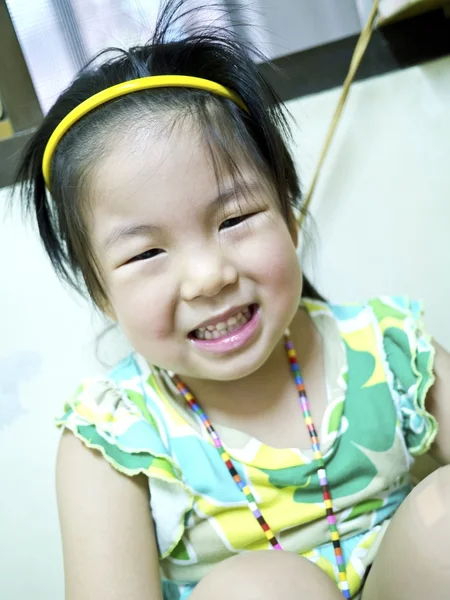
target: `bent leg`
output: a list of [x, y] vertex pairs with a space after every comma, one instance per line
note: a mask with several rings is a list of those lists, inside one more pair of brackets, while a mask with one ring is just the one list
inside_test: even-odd
[[340, 600], [342, 597], [336, 583], [318, 567], [306, 559], [300, 557], [293, 553], [277, 551], [263, 551], [243, 554], [224, 561], [212, 570], [197, 586], [191, 596], [192, 600], [250, 600], [321, 600]]
[[362, 600], [447, 600], [450, 596], [450, 465], [439, 469], [422, 481], [411, 493], [400, 507], [387, 530], [364, 588]]

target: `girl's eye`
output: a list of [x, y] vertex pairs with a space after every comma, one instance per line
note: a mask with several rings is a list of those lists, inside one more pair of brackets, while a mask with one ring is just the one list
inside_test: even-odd
[[163, 250], [159, 249], [152, 249], [144, 252], [134, 257], [127, 262], [130, 263], [151, 259], [163, 252]]
[[232, 228], [238, 225], [246, 220], [251, 217], [254, 213], [250, 214], [240, 216], [227, 219], [221, 223], [219, 230]]

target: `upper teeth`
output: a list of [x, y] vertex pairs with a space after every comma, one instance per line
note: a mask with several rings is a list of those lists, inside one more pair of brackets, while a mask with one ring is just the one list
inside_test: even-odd
[[251, 317], [251, 311], [248, 307], [246, 310], [237, 313], [225, 321], [218, 322], [214, 325], [210, 325], [196, 329], [194, 333], [197, 338], [209, 340], [218, 338], [237, 329], [249, 321]]

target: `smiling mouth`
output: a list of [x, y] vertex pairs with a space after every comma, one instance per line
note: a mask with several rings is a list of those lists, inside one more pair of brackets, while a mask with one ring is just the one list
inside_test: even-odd
[[242, 311], [238, 312], [227, 319], [214, 325], [210, 325], [206, 327], [201, 327], [189, 333], [188, 337], [192, 339], [207, 340], [215, 340], [225, 337], [231, 333], [238, 330], [251, 320], [257, 308], [257, 304], [252, 304]]

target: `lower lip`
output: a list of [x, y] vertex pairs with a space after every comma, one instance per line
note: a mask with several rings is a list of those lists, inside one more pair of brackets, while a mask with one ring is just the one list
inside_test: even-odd
[[223, 354], [243, 347], [252, 339], [259, 328], [261, 320], [260, 312], [260, 308], [257, 307], [253, 309], [252, 318], [243, 326], [220, 338], [209, 340], [203, 340], [195, 338], [190, 338], [190, 341], [197, 347], [212, 353]]

